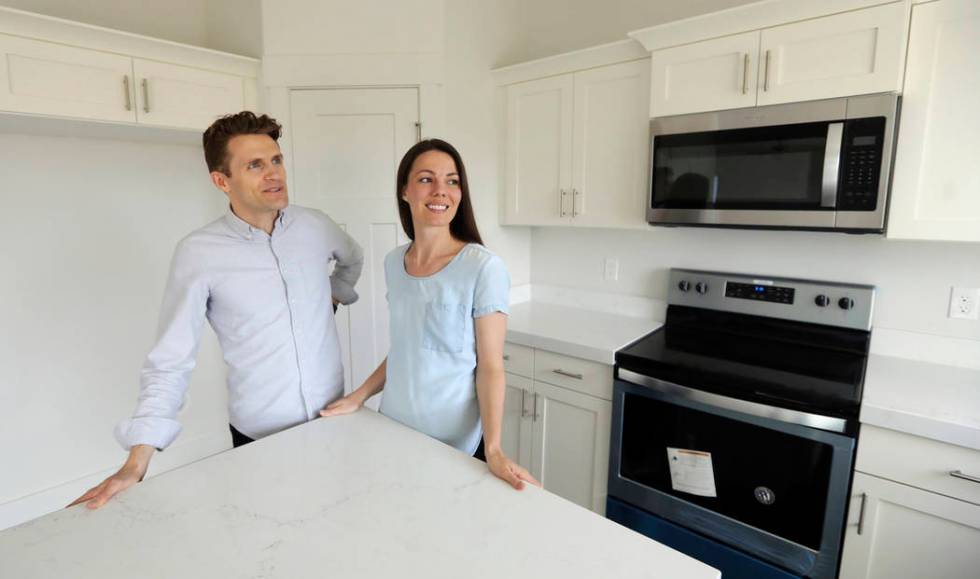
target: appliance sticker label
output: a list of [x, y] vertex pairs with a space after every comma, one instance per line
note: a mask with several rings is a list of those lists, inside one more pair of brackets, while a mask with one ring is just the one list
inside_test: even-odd
[[717, 497], [712, 465], [711, 454], [707, 452], [667, 447], [668, 462], [670, 467], [671, 483], [673, 490], [706, 497]]

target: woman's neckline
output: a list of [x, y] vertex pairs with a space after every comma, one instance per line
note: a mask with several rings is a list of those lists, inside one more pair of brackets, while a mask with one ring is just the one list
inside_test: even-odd
[[470, 243], [465, 243], [442, 268], [426, 276], [417, 276], [409, 273], [406, 261], [408, 252], [414, 244], [412, 241], [406, 248], [401, 259], [402, 271], [409, 279], [420, 280], [430, 279], [448, 270], [459, 258], [462, 253], [472, 244]]

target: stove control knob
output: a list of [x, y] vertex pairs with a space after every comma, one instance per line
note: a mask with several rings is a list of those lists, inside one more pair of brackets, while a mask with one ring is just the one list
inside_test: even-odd
[[825, 295], [821, 294], [817, 295], [814, 301], [816, 305], [822, 308], [828, 306], [830, 303], [830, 298]]
[[681, 292], [685, 292], [685, 293], [689, 291], [691, 287], [691, 283], [687, 280], [683, 280], [678, 283], [678, 288]]
[[838, 302], [839, 307], [844, 310], [851, 310], [854, 306], [854, 302], [852, 298], [846, 297], [842, 297]]
[[695, 289], [697, 293], [702, 295], [706, 294], [708, 290], [708, 286], [707, 283], [703, 282], [698, 282], [695, 287]]

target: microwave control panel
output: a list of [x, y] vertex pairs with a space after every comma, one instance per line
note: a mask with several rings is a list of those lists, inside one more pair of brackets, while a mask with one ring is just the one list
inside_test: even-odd
[[872, 117], [846, 121], [845, 126], [842, 165], [840, 173], [839, 194], [837, 202], [837, 210], [866, 211], [874, 211], [877, 207], [878, 193], [882, 163], [883, 138], [885, 126], [885, 117]]

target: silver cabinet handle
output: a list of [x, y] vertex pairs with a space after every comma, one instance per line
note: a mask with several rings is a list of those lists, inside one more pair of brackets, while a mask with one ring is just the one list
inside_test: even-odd
[[416, 134], [417, 142], [420, 142], [422, 139], [422, 132], [421, 130], [422, 126], [421, 122], [416, 122], [414, 123], [416, 130]]
[[964, 480], [976, 483], [980, 483], [980, 477], [973, 476], [965, 473], [959, 470], [951, 471], [949, 473], [950, 476]]
[[579, 380], [583, 379], [583, 374], [579, 373], [574, 373], [570, 372], [560, 369], [553, 369], [552, 371], [557, 374], [571, 378], [577, 379]]
[[150, 104], [148, 86], [148, 79], [144, 78], [141, 81], [142, 90], [143, 94], [144, 106], [143, 108], [145, 113], [150, 113]]
[[537, 406], [538, 394], [534, 392], [533, 397], [533, 412], [532, 417], [533, 421], [537, 421], [539, 417]]
[[566, 214], [564, 208], [564, 200], [567, 195], [567, 193], [564, 189], [560, 189], [559, 204], [559, 209], [560, 217], [564, 217]]
[[861, 501], [859, 513], [859, 518], [857, 524], [857, 535], [861, 535], [863, 532], [864, 517], [865, 509], [867, 498], [867, 493], [860, 493]]
[[128, 75], [125, 75], [123, 81], [125, 97], [125, 111], [132, 111], [132, 103], [130, 87], [130, 80]]
[[510, 360], [510, 356], [508, 354], [504, 354], [503, 356], [503, 360], [505, 361], [509, 361]]
[[748, 90], [747, 82], [748, 80], [749, 54], [745, 52], [743, 62], [742, 94], [747, 94]]
[[526, 409], [526, 404], [525, 402], [527, 391], [523, 389], [521, 389], [522, 396], [521, 401], [521, 417], [525, 419], [528, 415]]
[[764, 87], [764, 91], [768, 91], [769, 87], [769, 75], [771, 55], [771, 50], [767, 49], [765, 53], [765, 66]]
[[578, 197], [580, 193], [577, 189], [573, 188], [572, 193], [573, 197], [572, 202], [572, 218], [576, 217], [578, 214], [576, 207], [577, 203], [576, 202]]

